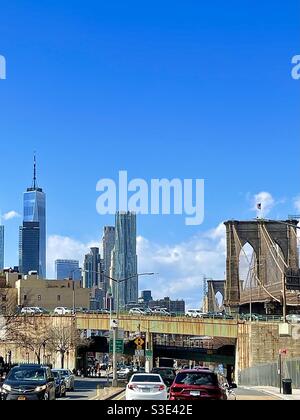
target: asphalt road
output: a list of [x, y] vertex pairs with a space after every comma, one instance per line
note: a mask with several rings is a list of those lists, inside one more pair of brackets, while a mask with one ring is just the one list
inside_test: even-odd
[[62, 398], [59, 400], [67, 400], [71, 401], [78, 400], [88, 400], [96, 396], [97, 392], [97, 387], [99, 386], [103, 387], [107, 382], [107, 381], [104, 377], [103, 379], [99, 378], [85, 379], [87, 378], [83, 379], [77, 379], [75, 383], [75, 392], [68, 392], [66, 398]]
[[[254, 390], [249, 390], [245, 388], [239, 388], [236, 390], [237, 400], [278, 400], [278, 399], [262, 392], [261, 392]], [[116, 400], [125, 400], [125, 393], [124, 393], [119, 396], [114, 399]]]
[[[75, 392], [68, 392], [66, 398], [62, 398], [61, 400], [67, 400], [71, 401], [78, 400], [89, 400], [96, 396], [98, 386], [103, 387], [106, 385], [107, 381], [105, 378], [94, 378], [90, 379], [77, 379], [75, 383]], [[274, 397], [262, 392], [250, 389], [244, 388], [239, 388], [236, 390], [237, 400], [278, 400], [278, 398]], [[125, 400], [125, 392], [119, 396], [114, 399], [116, 400]]]

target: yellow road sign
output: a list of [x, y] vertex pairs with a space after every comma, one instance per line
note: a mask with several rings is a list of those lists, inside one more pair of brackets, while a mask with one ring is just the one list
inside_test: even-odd
[[137, 347], [141, 347], [141, 349], [145, 342], [141, 337], [140, 337], [138, 338], [134, 341]]

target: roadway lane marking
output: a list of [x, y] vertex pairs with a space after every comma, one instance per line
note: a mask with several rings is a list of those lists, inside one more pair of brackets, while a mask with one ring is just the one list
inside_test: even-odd
[[125, 392], [124, 391], [121, 395], [114, 399], [114, 400], [118, 401], [123, 400], [125, 396]]

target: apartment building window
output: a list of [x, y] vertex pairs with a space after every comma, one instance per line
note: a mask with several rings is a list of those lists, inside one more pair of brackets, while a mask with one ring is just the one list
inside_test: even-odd
[[2, 296], [2, 302], [6, 302], [7, 301], [7, 297], [6, 296]]
[[62, 301], [61, 300], [61, 296], [59, 294], [57, 297], [58, 302]]
[[42, 299], [41, 295], [38, 295], [38, 301], [41, 301]]
[[27, 295], [24, 295], [24, 296], [23, 300], [26, 301], [27, 299]]

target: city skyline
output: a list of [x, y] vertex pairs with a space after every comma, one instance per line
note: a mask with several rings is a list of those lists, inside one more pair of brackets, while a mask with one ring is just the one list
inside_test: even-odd
[[[141, 178], [150, 182], [153, 178], [206, 179], [205, 221], [201, 227], [186, 227], [182, 216], [140, 216], [137, 246], [140, 271], [153, 271], [161, 274], [151, 279], [141, 279], [141, 288], [146, 289], [152, 284], [163, 294], [190, 299], [192, 307], [200, 301], [199, 283], [204, 273], [209, 277], [223, 278], [225, 269], [223, 220], [252, 219], [257, 216], [256, 202], [264, 202], [267, 217], [287, 219], [287, 215], [300, 212], [300, 189], [294, 181], [298, 175], [298, 134], [300, 127], [299, 82], [291, 78], [292, 58], [297, 52], [299, 3], [293, 0], [287, 5], [276, 2], [271, 8], [256, 0], [246, 10], [238, 0], [226, 11], [221, 1], [214, 4], [167, 7], [157, 3], [145, 15], [140, 5], [129, 12], [122, 3], [103, 5], [93, 2], [90, 9], [78, 7], [71, 17], [67, 6], [53, 1], [45, 14], [34, 4], [35, 15], [22, 8], [22, 20], [5, 5], [1, 13], [5, 18], [6, 35], [1, 41], [1, 54], [7, 58], [7, 79], [0, 82], [2, 155], [8, 157], [2, 161], [3, 172], [10, 175], [0, 184], [1, 210], [9, 219], [3, 221], [5, 228], [5, 266], [15, 266], [18, 260], [18, 232], [22, 210], [21, 192], [31, 180], [31, 157], [36, 149], [39, 160], [39, 182], [47, 192], [48, 248], [48, 277], [54, 277], [54, 261], [59, 258], [82, 259], [91, 246], [100, 246], [100, 232], [103, 226], [113, 225], [113, 216], [99, 216], [96, 211], [97, 183], [100, 178], [117, 179], [120, 170], [127, 170], [130, 178]], [[29, 24], [31, 29], [26, 38], [26, 55], [18, 40]], [[57, 15], [65, 18], [58, 24]], [[56, 26], [59, 36], [53, 32]]]

